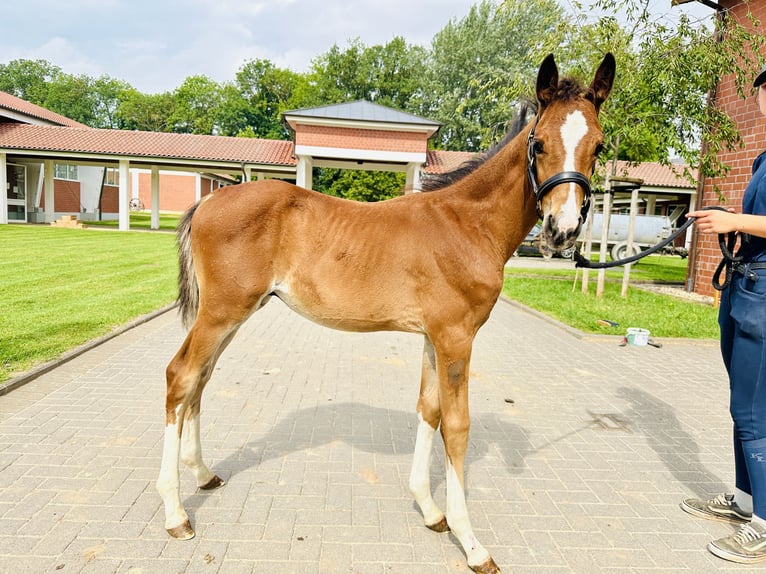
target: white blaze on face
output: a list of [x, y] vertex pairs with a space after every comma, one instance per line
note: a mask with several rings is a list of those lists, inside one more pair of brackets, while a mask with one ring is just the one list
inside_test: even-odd
[[[575, 110], [567, 116], [561, 128], [561, 134], [565, 155], [563, 171], [576, 171], [575, 162], [575, 153], [578, 145], [588, 131], [588, 126], [582, 111]], [[576, 199], [576, 183], [570, 183], [568, 197], [559, 219], [560, 229], [573, 228], [579, 224], [580, 206]]]

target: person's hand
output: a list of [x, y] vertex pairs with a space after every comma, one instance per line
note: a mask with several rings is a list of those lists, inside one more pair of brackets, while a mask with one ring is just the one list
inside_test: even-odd
[[726, 211], [716, 210], [702, 210], [690, 212], [685, 216], [688, 218], [696, 218], [695, 224], [701, 233], [727, 233], [733, 231], [741, 231], [740, 214], [734, 213], [732, 209]]

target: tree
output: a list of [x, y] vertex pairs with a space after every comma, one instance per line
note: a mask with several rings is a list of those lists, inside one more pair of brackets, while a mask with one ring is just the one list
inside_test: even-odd
[[339, 103], [363, 99], [399, 109], [407, 109], [410, 99], [421, 87], [421, 80], [426, 52], [422, 47], [410, 45], [401, 37], [396, 37], [384, 45], [367, 46], [358, 38], [351, 41], [345, 50], [341, 50], [336, 43], [330, 50], [313, 61], [310, 81], [315, 87], [314, 105]]
[[766, 36], [749, 33], [742, 25], [724, 18], [714, 18], [712, 28], [701, 25], [681, 13], [675, 26], [668, 26], [665, 19], [654, 19], [643, 0], [599, 0], [589, 9], [625, 14], [627, 29], [620, 32], [614, 18], [602, 18], [595, 24], [574, 29], [572, 45], [589, 46], [593, 54], [614, 51], [618, 56], [618, 80], [601, 116], [603, 127], [612, 148], [611, 155], [635, 161], [648, 159], [667, 163], [675, 156], [681, 157], [695, 173], [698, 166], [703, 176], [723, 175], [727, 168], [716, 159], [717, 151], [739, 145], [739, 136], [734, 122], [718, 109], [708, 103], [721, 77], [733, 72], [737, 73], [739, 93], [744, 94], [750, 80], [745, 70], [758, 69], [757, 54], [766, 52]]
[[380, 201], [401, 195], [405, 182], [405, 177], [403, 173], [355, 170], [346, 170], [322, 168], [316, 181], [316, 189], [326, 194], [353, 200], [369, 202]]
[[44, 60], [31, 60], [19, 59], [0, 66], [0, 90], [37, 105], [43, 105], [47, 96], [49, 84], [62, 73], [60, 68]]
[[256, 136], [271, 139], [289, 138], [289, 132], [280, 119], [283, 111], [302, 106], [306, 99], [307, 83], [306, 75], [278, 68], [269, 61], [260, 59], [247, 61], [237, 72], [235, 83], [225, 88], [224, 113], [226, 117], [224, 124], [231, 135], [236, 135], [248, 130]]
[[173, 93], [174, 106], [169, 121], [171, 131], [178, 133], [205, 134], [220, 134], [220, 115], [222, 104], [222, 89], [220, 85], [206, 76], [201, 75], [187, 77], [184, 81]]
[[173, 113], [175, 102], [172, 94], [168, 92], [157, 94], [144, 94], [134, 89], [129, 89], [124, 91], [115, 111], [116, 118], [119, 129], [162, 132], [172, 131], [171, 126], [171, 117]]
[[488, 147], [503, 135], [521, 96], [530, 92], [539, 63], [545, 55], [561, 44], [568, 20], [556, 0], [505, 1], [499, 4], [488, 0], [480, 0], [462, 20], [449, 22], [433, 39], [421, 92], [415, 106], [417, 113], [443, 123], [437, 146], [453, 150], [477, 151]]

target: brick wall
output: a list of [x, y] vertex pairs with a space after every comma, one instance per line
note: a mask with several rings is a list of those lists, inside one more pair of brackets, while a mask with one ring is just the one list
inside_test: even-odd
[[[734, 74], [723, 77], [716, 94], [716, 105], [723, 110], [736, 122], [743, 139], [744, 148], [731, 151], [725, 151], [719, 154], [719, 160], [732, 167], [730, 173], [724, 178], [709, 178], [703, 181], [700, 206], [721, 205], [718, 193], [714, 190], [716, 185], [726, 199], [725, 206], [741, 210], [743, 192], [750, 178], [753, 159], [762, 151], [766, 149], [766, 120], [759, 112], [754, 90], [749, 89], [747, 99], [742, 100], [736, 92]], [[715, 295], [711, 282], [714, 271], [721, 259], [721, 255], [716, 236], [695, 234], [693, 262], [688, 271], [694, 292], [707, 295]], [[720, 3], [722, 7], [730, 10], [728, 16], [752, 30], [752, 26], [746, 15], [748, 6], [736, 0], [725, 0]], [[766, 22], [766, 0], [754, 0], [749, 3], [750, 10], [756, 18], [762, 22]], [[763, 30], [753, 30], [757, 33], [763, 33]]]
[[101, 214], [110, 213], [119, 213], [119, 188], [115, 186], [104, 185], [101, 196]]
[[332, 148], [373, 150], [415, 153], [425, 153], [427, 146], [427, 134], [421, 133], [394, 131], [303, 125], [298, 125], [295, 136], [295, 145], [328, 147]]
[[[68, 213], [80, 213], [81, 209], [80, 199], [81, 199], [80, 183], [76, 181], [54, 179], [54, 211]], [[40, 208], [45, 209], [45, 193], [43, 192], [40, 198]]]

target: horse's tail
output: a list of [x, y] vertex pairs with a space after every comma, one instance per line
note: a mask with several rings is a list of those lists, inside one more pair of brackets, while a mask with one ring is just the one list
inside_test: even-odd
[[199, 204], [196, 204], [185, 212], [180, 221], [177, 228], [177, 239], [179, 259], [179, 271], [178, 280], [179, 290], [177, 301], [183, 325], [189, 330], [197, 315], [199, 304], [199, 288], [195, 271], [191, 248], [191, 225], [193, 216]]

